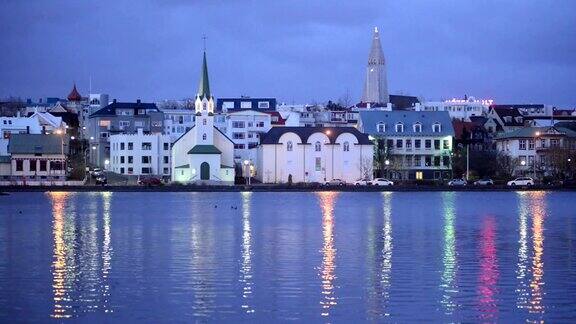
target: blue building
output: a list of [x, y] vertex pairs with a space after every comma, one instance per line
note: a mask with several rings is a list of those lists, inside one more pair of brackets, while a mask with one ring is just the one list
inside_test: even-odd
[[218, 112], [226, 112], [229, 110], [240, 110], [247, 109], [245, 110], [268, 111], [276, 111], [277, 102], [276, 98], [259, 98], [241, 97], [239, 98], [223, 98], [217, 99], [216, 110]]
[[373, 111], [360, 111], [358, 126], [359, 130], [368, 135], [375, 144], [375, 170], [378, 176], [399, 180], [446, 180], [452, 178], [452, 155], [454, 130], [448, 112], [387, 111], [381, 110]]

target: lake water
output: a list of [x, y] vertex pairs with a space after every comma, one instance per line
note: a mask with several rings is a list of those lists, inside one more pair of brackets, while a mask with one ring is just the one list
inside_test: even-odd
[[18, 193], [0, 197], [0, 322], [31, 321], [52, 321], [66, 318], [92, 322], [183, 322], [301, 321], [312, 322], [389, 322], [530, 321], [573, 322], [576, 315], [576, 192], [536, 192], [460, 193], [440, 192], [350, 193], [322, 192], [322, 193]]

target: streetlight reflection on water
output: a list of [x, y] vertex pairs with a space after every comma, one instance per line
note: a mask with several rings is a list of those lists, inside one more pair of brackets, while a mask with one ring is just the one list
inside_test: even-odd
[[336, 278], [335, 271], [336, 266], [335, 262], [336, 258], [336, 249], [334, 245], [334, 208], [338, 192], [318, 192], [318, 196], [322, 213], [322, 232], [323, 244], [321, 252], [322, 254], [322, 262], [320, 268], [321, 288], [322, 298], [320, 302], [322, 316], [329, 316], [331, 308], [337, 305], [337, 299], [335, 295], [335, 286], [334, 282]]

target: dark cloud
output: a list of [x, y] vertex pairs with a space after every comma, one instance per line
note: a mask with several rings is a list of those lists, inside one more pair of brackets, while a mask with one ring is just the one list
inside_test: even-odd
[[348, 92], [355, 101], [361, 93], [365, 65], [373, 26], [379, 26], [388, 63], [389, 83], [393, 92], [403, 92], [431, 99], [467, 95], [493, 98], [500, 102], [539, 102], [567, 106], [576, 106], [573, 95], [576, 84], [576, 1], [558, 0], [551, 2], [534, 0], [484, 1], [419, 1], [415, 0], [381, 1], [200, 1], [171, 0], [121, 1], [0, 1], [0, 96], [16, 95], [22, 97], [65, 96], [75, 80], [84, 94], [88, 91], [88, 79], [92, 77], [93, 91], [110, 93], [114, 97], [125, 100], [139, 99], [152, 100], [192, 96], [195, 92], [199, 73], [203, 34], [207, 35], [208, 58], [214, 92], [218, 96], [274, 96], [283, 101], [307, 102], [336, 99]]

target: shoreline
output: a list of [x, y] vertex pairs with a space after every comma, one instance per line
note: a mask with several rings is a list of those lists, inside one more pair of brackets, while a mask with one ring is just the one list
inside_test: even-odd
[[569, 192], [576, 191], [576, 187], [546, 186], [515, 187], [501, 186], [470, 186], [462, 187], [440, 186], [298, 186], [276, 185], [265, 185], [247, 186], [243, 185], [225, 186], [212, 186], [204, 185], [183, 186], [156, 186], [152, 187], [138, 186], [12, 186], [0, 187], [0, 195], [4, 195], [12, 192], [50, 192], [54, 191], [75, 192], [242, 192], [246, 191], [257, 192], [312, 192], [327, 191], [350, 192], [463, 192], [502, 192], [525, 191], [560, 191]]

